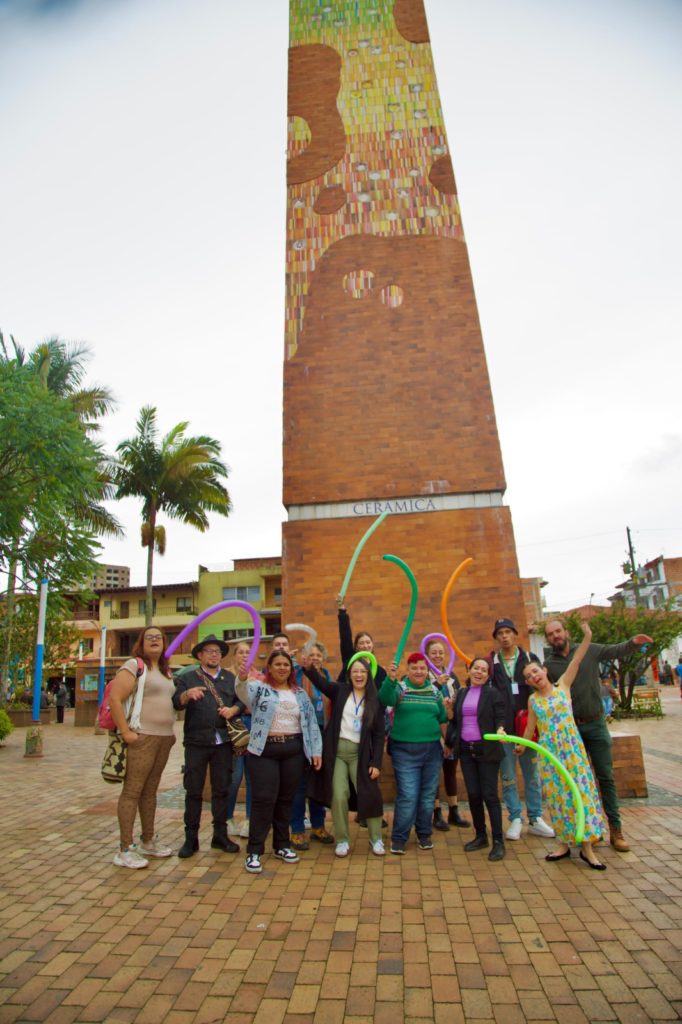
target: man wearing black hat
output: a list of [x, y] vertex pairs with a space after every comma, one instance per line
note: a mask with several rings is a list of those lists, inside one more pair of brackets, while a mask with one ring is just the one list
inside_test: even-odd
[[185, 795], [185, 841], [177, 855], [182, 858], [191, 857], [199, 848], [198, 836], [202, 806], [202, 796], [207, 769], [210, 770], [213, 833], [211, 847], [232, 853], [239, 852], [240, 847], [228, 838], [227, 829], [228, 800], [232, 770], [232, 749], [227, 730], [227, 721], [243, 713], [245, 709], [235, 696], [235, 678], [232, 673], [221, 668], [220, 661], [228, 652], [228, 644], [213, 635], [209, 635], [192, 649], [192, 655], [200, 664], [193, 672], [185, 672], [179, 679], [172, 702], [177, 710], [185, 709], [184, 734], [185, 756], [184, 781]]
[[[502, 617], [495, 622], [492, 635], [499, 647], [498, 651], [491, 652], [491, 672], [492, 682], [505, 698], [506, 712], [505, 728], [508, 734], [517, 734], [516, 717], [519, 711], [527, 711], [529, 695], [532, 691], [524, 680], [523, 668], [531, 662], [540, 663], [535, 655], [520, 648], [516, 642], [518, 632], [513, 621]], [[537, 755], [532, 749], [526, 748], [519, 758], [524, 780], [524, 790], [530, 834], [550, 838], [554, 837], [554, 830], [542, 819], [541, 788], [537, 765]], [[503, 744], [504, 756], [501, 766], [503, 786], [503, 798], [510, 820], [506, 838], [510, 840], [520, 840], [522, 828], [522, 809], [517, 783], [516, 765], [517, 757], [511, 744]]]

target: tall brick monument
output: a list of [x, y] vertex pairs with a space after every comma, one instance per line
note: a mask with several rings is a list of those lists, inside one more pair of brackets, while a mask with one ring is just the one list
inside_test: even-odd
[[393, 512], [364, 548], [346, 597], [353, 625], [373, 633], [381, 662], [388, 663], [402, 631], [409, 602], [409, 585], [401, 571], [380, 557], [390, 552], [405, 560], [418, 578], [420, 599], [411, 646], [427, 632], [440, 631], [439, 600], [452, 570], [467, 555], [476, 560], [453, 589], [449, 618], [456, 640], [469, 652], [490, 650], [491, 623], [500, 615], [513, 617], [523, 631], [524, 611], [510, 511], [502, 502], [506, 484], [469, 262], [422, 0], [290, 0], [289, 114], [284, 395], [284, 501], [289, 517], [283, 528], [284, 588], [283, 621], [313, 624], [337, 661], [335, 597], [358, 539], [383, 509]]

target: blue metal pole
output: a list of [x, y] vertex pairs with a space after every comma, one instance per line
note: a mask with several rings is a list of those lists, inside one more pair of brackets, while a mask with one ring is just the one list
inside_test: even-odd
[[47, 596], [48, 582], [47, 578], [42, 578], [40, 588], [35, 667], [35, 672], [33, 686], [33, 701], [32, 716], [34, 722], [40, 723], [40, 702], [42, 687], [42, 679], [44, 655], [44, 643]]
[[106, 651], [106, 636], [107, 628], [104, 624], [101, 628], [100, 666], [99, 671], [98, 700], [98, 706], [101, 706], [103, 702], [105, 685], [105, 673]]

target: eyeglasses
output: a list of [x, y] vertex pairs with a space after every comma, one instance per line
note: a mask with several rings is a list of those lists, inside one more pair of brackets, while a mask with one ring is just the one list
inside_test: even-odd
[[148, 640], [158, 640], [163, 642], [163, 636], [160, 634], [151, 634], [147, 633], [146, 635], [145, 633], [145, 639]]

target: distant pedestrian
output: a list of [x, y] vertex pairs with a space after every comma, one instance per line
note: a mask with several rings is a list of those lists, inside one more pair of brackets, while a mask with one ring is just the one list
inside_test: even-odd
[[55, 695], [55, 702], [57, 714], [57, 723], [63, 724], [68, 697], [68, 690], [63, 680], [59, 685]]
[[675, 667], [675, 672], [678, 678], [679, 683], [680, 687], [680, 695], [682, 699], [682, 655], [680, 655], [678, 663]]

